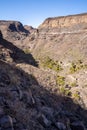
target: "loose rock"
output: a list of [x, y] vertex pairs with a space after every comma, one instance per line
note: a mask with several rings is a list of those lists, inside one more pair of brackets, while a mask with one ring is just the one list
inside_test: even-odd
[[0, 124], [2, 129], [4, 130], [4, 129], [8, 130], [7, 129], [11, 130], [15, 130], [13, 128], [13, 123], [12, 119], [8, 114], [7, 116], [3, 116], [0, 120]]

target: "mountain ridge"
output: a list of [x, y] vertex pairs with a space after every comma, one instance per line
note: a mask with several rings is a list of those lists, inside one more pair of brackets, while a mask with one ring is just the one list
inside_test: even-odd
[[[45, 23], [47, 22], [48, 24], [47, 24], [50, 28], [49, 24], [53, 24], [51, 22], [51, 21], [56, 22], [57, 20], [57, 23], [54, 24], [56, 25], [52, 27], [57, 27], [58, 25], [58, 24], [62, 25], [63, 23], [63, 26], [66, 25], [67, 21], [68, 23], [68, 25], [70, 21], [71, 22], [70, 25], [71, 23], [74, 24], [76, 20], [77, 23], [82, 22], [87, 22], [86, 18], [85, 18], [87, 15], [87, 13], [84, 14], [80, 14], [72, 15], [62, 16], [50, 18], [48, 18], [41, 24], [42, 25], [38, 27], [40, 28], [41, 27], [45, 27]], [[70, 19], [68, 21], [65, 20]], [[60, 21], [58, 21], [58, 20], [59, 20]], [[74, 20], [74, 21], [73, 22], [73, 20]], [[81, 21], [80, 22], [80, 20], [81, 20]], [[59, 22], [60, 22], [61, 23], [59, 23]]]

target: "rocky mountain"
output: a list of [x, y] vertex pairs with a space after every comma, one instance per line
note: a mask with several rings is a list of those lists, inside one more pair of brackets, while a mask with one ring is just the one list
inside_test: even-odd
[[87, 14], [79, 14], [81, 15], [68, 16], [52, 18], [47, 19], [36, 29], [30, 26], [23, 26], [20, 22], [14, 21], [0, 21], [0, 81], [0, 129], [3, 130], [87, 130], [87, 61], [87, 45], [86, 41], [87, 39], [86, 35], [87, 31]]
[[[23, 25], [19, 22], [18, 21], [0, 21], [0, 29], [2, 31], [3, 35], [6, 40], [6, 38], [9, 38], [9, 35], [10, 33], [12, 34], [14, 31], [17, 34], [18, 32], [20, 35], [27, 35], [30, 32], [23, 27]], [[16, 37], [13, 36], [15, 39]], [[12, 36], [11, 37], [12, 37]], [[20, 38], [19, 38], [20, 39]], [[16, 40], [16, 39], [15, 40]]]
[[35, 30], [36, 30], [38, 29], [31, 27], [33, 26], [23, 25], [25, 26], [23, 27], [31, 33]]
[[30, 33], [28, 29], [27, 31], [22, 24], [23, 23], [21, 23], [17, 21], [5, 21], [1, 20], [0, 23], [0, 29], [2, 32], [4, 40], [5, 39], [10, 42], [12, 42], [12, 43], [20, 48], [21, 48], [22, 45], [23, 47], [23, 43], [26, 38]]
[[31, 48], [34, 54], [38, 57], [42, 55], [42, 57], [46, 56], [50, 56], [52, 59], [64, 62], [71, 62], [75, 60], [79, 60], [80, 59], [86, 61], [87, 53], [86, 54], [87, 47], [87, 43], [86, 45], [87, 39], [87, 14], [79, 14], [81, 15], [67, 16], [62, 17], [50, 18], [46, 19], [38, 28], [38, 31], [37, 36], [35, 33], [35, 39], [30, 43], [33, 44], [32, 48]]
[[[33, 40], [29, 42], [31, 51], [34, 57], [39, 60], [39, 64], [41, 68], [49, 69], [54, 71], [65, 78], [67, 84], [72, 84], [72, 82], [76, 83], [79, 87], [77, 88], [77, 92], [78, 90], [82, 96], [81, 96], [84, 101], [85, 105], [87, 104], [87, 101], [83, 99], [84, 95], [86, 100], [87, 90], [86, 86], [84, 91], [84, 89], [83, 89], [87, 82], [86, 78], [87, 76], [87, 13], [84, 14], [82, 14], [66, 16], [51, 18], [46, 19], [38, 28], [37, 31], [37, 35], [35, 32], [35, 35], [33, 34], [30, 35], [31, 39], [33, 36]], [[76, 91], [76, 88], [73, 88], [72, 89], [73, 92], [73, 89]]]

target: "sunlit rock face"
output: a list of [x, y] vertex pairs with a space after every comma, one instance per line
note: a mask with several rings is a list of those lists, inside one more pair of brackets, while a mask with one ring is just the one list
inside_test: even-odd
[[68, 61], [72, 61], [76, 59], [76, 60], [80, 58], [86, 60], [87, 54], [86, 52], [87, 48], [87, 14], [78, 14], [80, 15], [65, 16], [61, 17], [49, 18], [47, 19], [38, 27], [37, 32], [36, 32], [31, 35], [30, 34], [31, 40], [33, 36], [33, 40], [29, 42], [31, 50], [32, 50], [33, 54], [37, 56], [38, 57], [42, 55], [43, 56], [49, 55], [50, 57], [55, 59], [56, 60], [60, 60], [68, 62]]
[[81, 15], [66, 16], [61, 17], [49, 18], [44, 21], [39, 27], [40, 35], [43, 34], [41, 35], [45, 35], [46, 33], [46, 38], [49, 36], [50, 37], [54, 35], [55, 37], [55, 35], [64, 34], [65, 34], [80, 33], [84, 31], [84, 33], [87, 29], [87, 14], [79, 14]]
[[53, 28], [66, 28], [67, 27], [68, 28], [75, 25], [79, 25], [79, 27], [81, 23], [82, 24], [83, 23], [85, 27], [86, 25], [84, 24], [87, 24], [87, 14], [81, 14], [79, 15], [66, 16], [60, 17], [48, 18], [38, 27], [41, 28], [48, 28], [46, 27]]

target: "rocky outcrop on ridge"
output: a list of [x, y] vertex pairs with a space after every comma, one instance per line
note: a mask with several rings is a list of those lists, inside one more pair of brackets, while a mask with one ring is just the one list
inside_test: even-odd
[[8, 21], [0, 20], [0, 29], [2, 32], [4, 40], [5, 39], [10, 42], [12, 42], [12, 43], [20, 48], [21, 48], [21, 46], [25, 45], [23, 44], [25, 39], [26, 39], [26, 37], [31, 33], [27, 30], [26, 30], [22, 24], [23, 23], [21, 23], [17, 21]]
[[25, 26], [23, 27], [31, 33], [35, 30], [36, 30], [38, 29], [31, 27], [33, 26], [23, 25]]
[[23, 24], [17, 21], [8, 21], [0, 20], [0, 28], [3, 34], [4, 38], [6, 38], [7, 34], [6, 36], [7, 32], [6, 34], [7, 31], [12, 32], [20, 32], [21, 34], [24, 33], [28, 34], [30, 32], [28, 30], [24, 29], [23, 25], [21, 25]]

